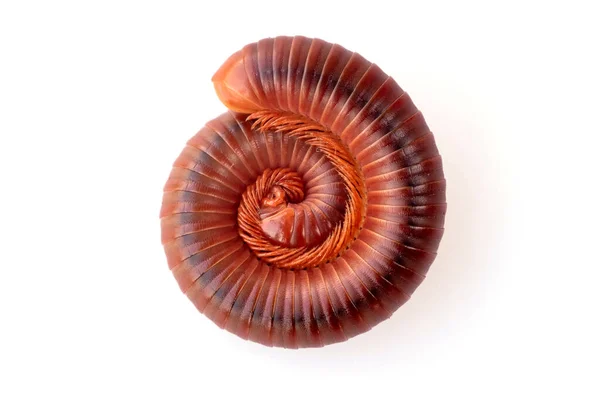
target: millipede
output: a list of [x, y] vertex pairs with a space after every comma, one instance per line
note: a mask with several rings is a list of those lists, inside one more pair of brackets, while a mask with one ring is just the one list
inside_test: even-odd
[[219, 326], [243, 338], [268, 346], [291, 348], [319, 347], [343, 341], [367, 331], [390, 316], [406, 302], [425, 278], [442, 238], [446, 210], [445, 181], [442, 162], [431, 130], [407, 93], [389, 75], [357, 53], [316, 38], [280, 36], [250, 43], [229, 57], [212, 77], [217, 96], [229, 111], [208, 122], [186, 145], [175, 161], [164, 188], [161, 212], [161, 238], [168, 264], [180, 288], [199, 311]]

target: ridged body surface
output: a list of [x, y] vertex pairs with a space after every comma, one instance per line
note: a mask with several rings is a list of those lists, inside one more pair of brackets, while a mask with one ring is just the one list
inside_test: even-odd
[[424, 119], [407, 94], [376, 65], [338, 45], [303, 37], [279, 37], [252, 43], [233, 55], [213, 78], [220, 98], [233, 109], [211, 121], [191, 139], [175, 162], [165, 187], [161, 213], [162, 239], [168, 263], [180, 287], [198, 309], [218, 325], [242, 337], [270, 346], [292, 348], [321, 346], [345, 340], [366, 331], [385, 319], [406, 302], [425, 277], [442, 237], [446, 202], [442, 163], [433, 136]]

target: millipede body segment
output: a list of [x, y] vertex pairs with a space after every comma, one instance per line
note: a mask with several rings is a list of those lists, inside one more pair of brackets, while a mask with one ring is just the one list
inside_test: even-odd
[[441, 159], [430, 129], [406, 92], [376, 65], [338, 45], [298, 36], [265, 39], [248, 45], [231, 56], [213, 76], [215, 91], [229, 111], [213, 120], [191, 138], [175, 162], [165, 186], [161, 214], [162, 241], [170, 268], [181, 289], [199, 310], [218, 325], [242, 337], [265, 345], [290, 348], [317, 347], [339, 342], [362, 333], [386, 319], [408, 299], [423, 280], [434, 258], [442, 236], [446, 208], [445, 183]]

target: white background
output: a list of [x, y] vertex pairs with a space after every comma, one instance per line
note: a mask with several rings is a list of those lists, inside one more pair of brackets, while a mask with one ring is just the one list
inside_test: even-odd
[[[599, 398], [599, 220], [598, 215], [599, 15], [590, 2], [397, 1], [393, 2], [257, 1], [240, 2], [130, 2], [2, 1], [0, 7], [0, 394], [0, 399], [121, 399], [262, 398], [266, 399], [489, 398]], [[210, 77], [227, 56], [251, 41], [282, 34], [319, 37], [361, 53], [396, 78], [426, 116], [444, 159], [449, 203], [445, 236], [430, 274], [411, 300], [389, 320], [351, 341], [319, 349], [292, 351], [262, 347], [220, 330], [194, 309], [170, 275], [160, 242], [159, 212], [163, 187], [172, 163], [187, 140], [207, 121], [224, 111], [212, 89]]]

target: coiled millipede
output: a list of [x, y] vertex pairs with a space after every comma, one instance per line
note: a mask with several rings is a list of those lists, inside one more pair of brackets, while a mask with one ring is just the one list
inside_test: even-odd
[[446, 209], [445, 182], [441, 159], [430, 129], [406, 92], [376, 65], [338, 45], [298, 36], [265, 39], [248, 45], [231, 56], [212, 77], [216, 92], [229, 111], [213, 120], [191, 138], [175, 162], [165, 186], [161, 214], [162, 241], [170, 268], [180, 287], [197, 309], [217, 324], [243, 338], [266, 345], [290, 348], [317, 347], [343, 341], [366, 331], [387, 318], [409, 299], [421, 282], [434, 259], [442, 235]]

